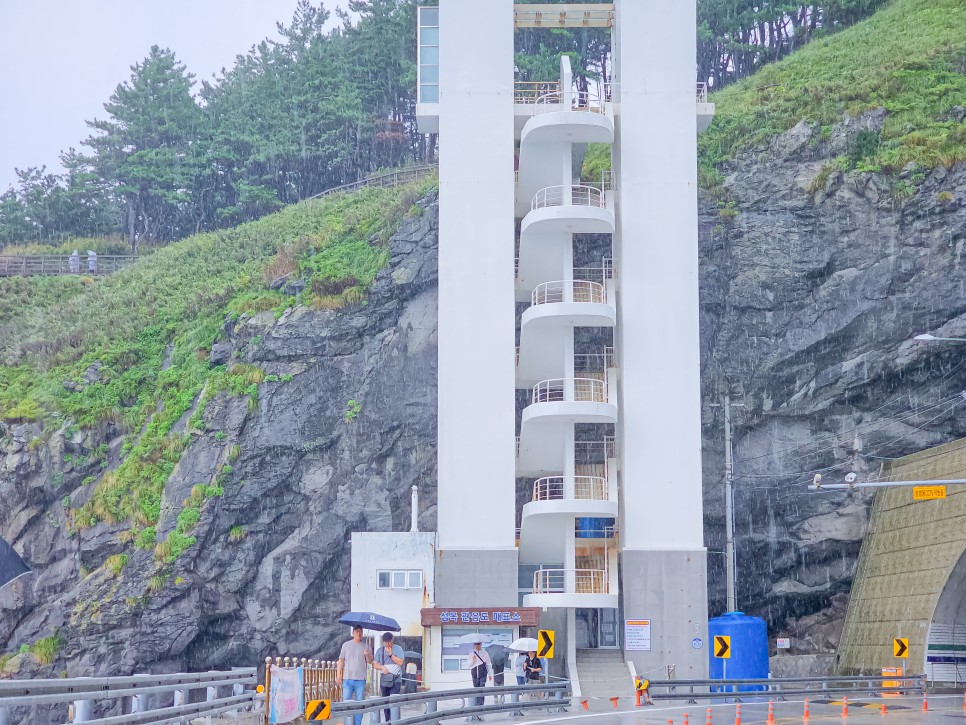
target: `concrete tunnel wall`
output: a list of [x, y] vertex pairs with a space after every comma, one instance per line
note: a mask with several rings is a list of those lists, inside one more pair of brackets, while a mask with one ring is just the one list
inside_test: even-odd
[[[966, 624], [966, 555], [966, 485], [947, 487], [948, 499], [914, 502], [911, 488], [880, 489], [876, 492], [868, 531], [863, 543], [852, 587], [845, 623], [837, 656], [838, 669], [842, 674], [877, 673], [884, 667], [904, 666], [908, 674], [925, 674], [927, 641], [931, 621], [949, 624]], [[889, 462], [883, 468], [883, 478], [889, 480], [966, 479], [966, 438]], [[910, 647], [909, 658], [900, 661], [893, 657], [893, 640], [897, 637], [908, 637]]]

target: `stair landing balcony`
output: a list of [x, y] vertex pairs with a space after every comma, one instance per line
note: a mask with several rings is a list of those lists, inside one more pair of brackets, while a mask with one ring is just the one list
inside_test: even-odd
[[592, 608], [618, 608], [618, 589], [616, 583], [616, 574], [608, 568], [598, 569], [580, 568], [558, 569], [541, 569], [534, 572], [532, 593], [524, 595], [524, 606], [531, 607]]

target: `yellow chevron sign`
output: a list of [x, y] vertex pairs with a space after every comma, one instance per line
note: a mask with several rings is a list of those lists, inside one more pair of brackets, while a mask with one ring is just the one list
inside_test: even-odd
[[331, 700], [314, 700], [308, 702], [305, 713], [305, 721], [318, 721], [331, 719]]

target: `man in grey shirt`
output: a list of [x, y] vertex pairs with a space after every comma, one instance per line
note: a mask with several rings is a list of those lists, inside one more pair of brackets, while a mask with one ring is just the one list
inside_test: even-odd
[[[336, 683], [342, 687], [342, 701], [364, 700], [368, 665], [372, 663], [373, 657], [367, 643], [363, 642], [363, 630], [361, 626], [355, 626], [352, 630], [352, 639], [343, 644], [339, 655]], [[362, 715], [355, 715], [355, 725], [362, 725]]]

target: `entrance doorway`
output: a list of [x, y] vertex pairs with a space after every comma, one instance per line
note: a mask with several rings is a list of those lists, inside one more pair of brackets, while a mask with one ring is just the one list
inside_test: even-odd
[[619, 648], [619, 643], [617, 609], [587, 609], [579, 608], [575, 610], [576, 644], [576, 649], [610, 649]]

